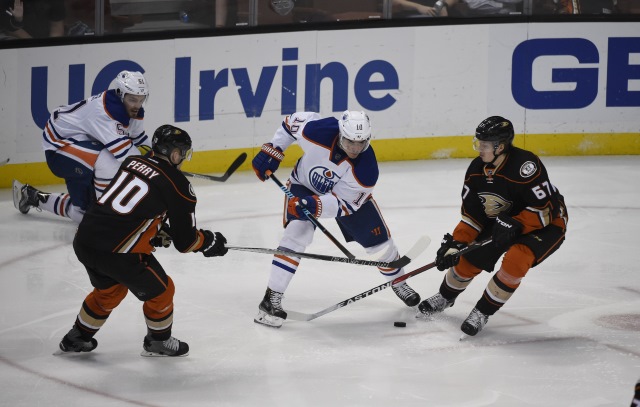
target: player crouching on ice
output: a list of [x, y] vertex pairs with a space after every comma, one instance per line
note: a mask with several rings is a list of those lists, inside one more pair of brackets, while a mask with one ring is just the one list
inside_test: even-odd
[[[316, 228], [304, 214], [303, 207], [317, 218], [335, 218], [346, 240], [358, 242], [369, 253], [380, 253], [379, 261], [389, 262], [399, 258], [398, 251], [380, 211], [372, 195], [379, 173], [377, 161], [373, 150], [370, 146], [371, 126], [369, 117], [363, 111], [345, 111], [339, 120], [333, 117], [321, 118], [319, 114], [311, 112], [298, 112], [286, 117], [269, 143], [264, 144], [252, 163], [258, 178], [263, 181], [268, 178], [270, 173], [275, 172], [284, 156], [284, 151], [296, 140], [304, 153], [295, 166], [289, 178], [289, 188], [295, 199], [285, 198], [284, 234], [279, 244], [278, 250], [302, 252], [311, 244]], [[272, 262], [270, 277], [264, 298], [259, 305], [259, 311], [254, 321], [261, 324], [279, 328], [287, 316], [281, 304], [284, 293], [297, 270], [301, 259], [294, 256], [275, 255]], [[420, 296], [404, 282], [392, 287], [397, 296], [409, 307], [416, 306], [420, 301]], [[380, 273], [389, 281], [405, 274], [403, 269], [381, 269]]]
[[183, 253], [202, 252], [205, 257], [224, 256], [227, 252], [225, 237], [220, 233], [196, 228], [195, 219], [196, 198], [192, 186], [180, 170], [183, 161], [190, 158], [192, 142], [187, 132], [170, 125], [163, 125], [154, 132], [152, 143], [152, 153], [148, 155], [127, 157], [114, 178], [96, 204], [90, 206], [79, 225], [73, 244], [76, 255], [85, 267], [94, 289], [85, 299], [73, 327], [63, 338], [59, 345], [61, 352], [89, 352], [96, 348], [97, 342], [93, 337], [104, 324], [112, 312], [130, 291], [141, 301], [148, 332], [143, 341], [143, 356], [187, 356], [189, 349], [188, 345], [172, 336], [174, 284], [152, 253], [155, 247], [168, 247], [172, 241], [176, 249]]
[[119, 73], [112, 82], [109, 89], [72, 105], [62, 106], [53, 111], [43, 130], [42, 143], [48, 167], [54, 175], [64, 179], [69, 193], [49, 193], [41, 191], [28, 184], [24, 185], [17, 180], [13, 181], [13, 193], [14, 205], [21, 213], [26, 214], [33, 208], [71, 219], [75, 222], [79, 223], [88, 207], [100, 197], [126, 157], [148, 152], [150, 148], [150, 143], [144, 128], [145, 105], [149, 96], [149, 85], [142, 73], [125, 71]]
[[[461, 220], [452, 235], [446, 234], [437, 253], [436, 264], [440, 271], [448, 270], [437, 294], [423, 301], [418, 307], [422, 316], [431, 316], [453, 305], [456, 299], [482, 270], [492, 271], [499, 258], [506, 252], [500, 268], [489, 282], [481, 298], [463, 323], [461, 329], [465, 334], [473, 336], [483, 329], [489, 317], [498, 311], [513, 294], [530, 268], [537, 266], [557, 250], [564, 241], [568, 217], [563, 197], [555, 186], [550, 183], [545, 167], [537, 156], [530, 152], [513, 146], [514, 130], [511, 121], [498, 116], [492, 116], [481, 122], [477, 128], [473, 145], [479, 156], [472, 161], [466, 172], [462, 195]], [[481, 241], [490, 237], [493, 242], [463, 256], [454, 254], [474, 241]]]

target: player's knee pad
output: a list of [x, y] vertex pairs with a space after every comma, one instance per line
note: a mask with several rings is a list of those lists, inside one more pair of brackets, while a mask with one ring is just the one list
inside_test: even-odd
[[314, 232], [314, 227], [311, 222], [305, 221], [294, 220], [289, 223], [285, 229], [283, 237], [280, 242], [279, 247], [286, 248], [295, 251], [301, 252], [305, 250], [307, 246], [309, 246], [313, 240]]
[[398, 259], [398, 250], [392, 238], [391, 238], [383, 243], [373, 246], [366, 248], [365, 249], [368, 254], [372, 254], [379, 253], [377, 261], [388, 262]]
[[102, 314], [109, 313], [118, 306], [128, 293], [127, 287], [121, 284], [117, 284], [107, 289], [94, 289], [86, 298], [85, 302], [92, 311], [98, 314]]
[[[391, 238], [386, 241], [377, 245], [365, 248], [365, 249], [368, 254], [377, 254], [376, 261], [387, 262], [393, 261], [399, 258], [398, 250], [393, 240]], [[389, 280], [394, 279], [404, 274], [404, 268], [393, 268], [377, 267], [382, 275]]]
[[519, 284], [522, 279], [527, 273], [532, 266], [535, 260], [535, 256], [528, 246], [521, 244], [517, 244], [510, 247], [503, 259], [501, 267], [498, 273], [500, 280], [506, 284], [511, 286]]
[[454, 266], [455, 273], [462, 279], [471, 279], [478, 275], [482, 270], [472, 264], [468, 261], [461, 255], [458, 265]]
[[173, 299], [175, 292], [175, 287], [171, 278], [167, 275], [167, 287], [162, 293], [155, 297], [144, 302], [143, 311], [146, 317], [152, 319], [161, 319], [172, 313], [173, 309]]

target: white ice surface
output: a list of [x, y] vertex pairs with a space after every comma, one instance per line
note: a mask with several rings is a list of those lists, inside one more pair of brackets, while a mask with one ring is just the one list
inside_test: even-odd
[[[205, 258], [199, 254], [180, 254], [172, 248], [157, 251], [157, 256], [177, 285], [173, 335], [191, 345], [188, 358], [142, 358], [139, 354], [146, 329], [140, 303], [130, 293], [97, 335], [98, 349], [88, 354], [52, 356], [62, 336], [68, 331], [91, 284], [71, 248], [75, 227], [72, 222], [32, 210], [26, 217], [13, 208], [9, 189], [0, 193], [0, 406], [404, 406], [629, 406], [640, 371], [640, 271], [635, 263], [640, 249], [640, 157], [545, 157], [551, 180], [566, 197], [570, 219], [567, 240], [558, 252], [528, 274], [514, 296], [477, 337], [459, 341], [461, 323], [478, 300], [491, 276], [483, 272], [442, 316], [432, 321], [415, 320], [413, 310], [403, 306], [389, 289], [307, 323], [287, 321], [280, 330], [257, 325], [252, 321], [267, 284], [271, 256], [235, 251], [222, 258]], [[424, 233], [433, 239], [431, 245], [407, 270], [432, 262], [442, 235], [452, 230], [459, 218], [461, 183], [469, 160], [441, 160], [381, 164], [381, 177], [374, 195], [402, 253]], [[251, 172], [240, 172], [224, 183], [193, 180], [199, 201], [197, 214], [199, 226], [223, 232], [232, 245], [276, 248], [281, 233], [282, 192], [272, 182], [260, 183]], [[283, 301], [286, 308], [307, 313], [314, 313], [384, 282], [375, 268], [304, 260]], [[437, 292], [443, 275], [434, 268], [407, 281], [425, 298]], [[342, 255], [319, 230], [309, 252]], [[333, 219], [322, 223], [343, 241]], [[355, 244], [346, 246], [361, 258], [366, 254]], [[407, 321], [407, 328], [394, 328], [393, 321]], [[64, 186], [38, 187], [60, 192]], [[289, 169], [280, 169], [280, 179], [285, 180]]]

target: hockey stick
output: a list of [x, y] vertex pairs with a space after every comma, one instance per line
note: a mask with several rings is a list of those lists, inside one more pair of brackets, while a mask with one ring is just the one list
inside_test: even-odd
[[394, 261], [386, 262], [352, 258], [354, 259], [324, 255], [283, 250], [263, 248], [226, 246], [226, 248], [232, 250], [271, 254], [277, 254], [296, 257], [307, 258], [325, 261], [338, 262], [352, 264], [356, 265], [371, 266], [394, 269], [401, 268], [407, 265], [413, 260], [429, 246], [431, 239], [427, 236], [422, 236], [405, 255]]
[[[355, 256], [346, 249], [304, 206], [301, 206], [304, 213], [310, 221], [326, 235], [349, 259], [355, 259]], [[289, 199], [296, 198], [287, 187], [282, 184], [279, 180], [271, 171], [267, 171], [265, 175], [270, 178], [276, 183]]]
[[0, 161], [0, 166], [3, 166], [7, 164], [10, 160], [10, 158], [8, 158], [2, 161]]
[[212, 181], [224, 182], [243, 164], [247, 157], [247, 154], [244, 152], [237, 157], [227, 170], [222, 176], [214, 176], [202, 174], [188, 172], [186, 171], [182, 171], [184, 175], [191, 177], [204, 179]]
[[[294, 311], [290, 311], [286, 310], [287, 314], [287, 319], [298, 321], [310, 321], [331, 312], [367, 297], [408, 279], [437, 266], [434, 261], [417, 269], [403, 275], [393, 280], [380, 285], [342, 301], [321, 311], [311, 314], [307, 314]], [[483, 241], [471, 244], [465, 248], [456, 253], [456, 255], [463, 255], [492, 242], [492, 239], [488, 239]]]

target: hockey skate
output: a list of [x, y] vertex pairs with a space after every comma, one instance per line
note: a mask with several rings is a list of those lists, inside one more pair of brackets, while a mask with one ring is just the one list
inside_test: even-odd
[[13, 180], [13, 201], [15, 208], [19, 210], [22, 214], [27, 214], [32, 206], [40, 211], [39, 204], [47, 202], [50, 194], [42, 192], [27, 184], [23, 184], [16, 180]]
[[280, 328], [287, 317], [287, 313], [282, 309], [281, 302], [283, 297], [283, 293], [280, 293], [267, 288], [265, 295], [259, 306], [259, 314], [254, 318], [254, 322], [276, 328]]
[[402, 283], [392, 286], [394, 292], [408, 307], [413, 307], [419, 304], [421, 299], [419, 294], [412, 289], [407, 283], [403, 282]]
[[141, 356], [152, 357], [174, 357], [187, 356], [189, 352], [189, 347], [187, 343], [179, 341], [179, 340], [173, 337], [163, 341], [159, 340], [154, 340], [150, 335], [146, 335], [143, 342], [143, 351], [141, 352]]
[[71, 330], [64, 336], [59, 345], [60, 350], [59, 354], [63, 353], [72, 352], [90, 352], [96, 348], [98, 343], [96, 339], [92, 338], [88, 341], [82, 338], [79, 330], [74, 326], [73, 326]]
[[486, 324], [488, 320], [489, 316], [484, 314], [475, 308], [474, 308], [469, 315], [465, 320], [461, 326], [461, 330], [466, 334], [470, 336], [474, 336], [483, 329]]
[[454, 306], [455, 300], [450, 301], [445, 298], [439, 293], [438, 293], [421, 302], [418, 306], [419, 314], [415, 317], [430, 317], [445, 310], [445, 309]]

